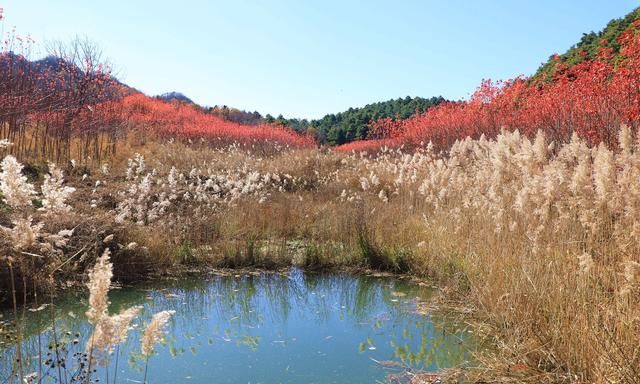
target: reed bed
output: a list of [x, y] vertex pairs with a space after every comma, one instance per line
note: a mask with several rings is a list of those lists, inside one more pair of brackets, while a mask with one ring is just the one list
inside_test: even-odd
[[[406, 153], [402, 148], [344, 154], [322, 149], [298, 149], [266, 154], [232, 146], [217, 149], [175, 142], [154, 142], [120, 151], [128, 156], [91, 168], [52, 166], [28, 180], [16, 159], [6, 157], [0, 178], [4, 200], [2, 245], [7, 249], [3, 272], [11, 267], [17, 294], [12, 303], [30, 302], [40, 286], [52, 291], [71, 274], [90, 270], [109, 248], [115, 277], [119, 279], [162, 273], [206, 267], [280, 267], [294, 263], [310, 268], [354, 267], [395, 271], [434, 279], [446, 297], [464, 302], [487, 328], [495, 347], [478, 354], [479, 367], [461, 372], [470, 381], [599, 383], [603, 382], [636, 383], [640, 375], [640, 255], [640, 137], [623, 125], [616, 149], [591, 145], [575, 135], [567, 142], [551, 142], [541, 132], [530, 139], [517, 131], [500, 133], [495, 139], [459, 140], [447, 151], [437, 152], [428, 144]], [[127, 319], [135, 313], [117, 315]]]

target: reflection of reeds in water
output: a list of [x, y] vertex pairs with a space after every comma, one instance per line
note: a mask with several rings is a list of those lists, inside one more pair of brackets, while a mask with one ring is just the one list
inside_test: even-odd
[[[90, 327], [84, 324], [76, 324], [75, 330], [62, 326], [57, 317], [54, 305], [50, 303], [50, 336], [43, 347], [39, 329], [36, 328], [37, 338], [22, 339], [21, 331], [25, 322], [24, 316], [18, 317], [14, 298], [14, 326], [16, 330], [15, 348], [3, 351], [3, 360], [11, 362], [3, 366], [6, 370], [0, 369], [0, 373], [3, 383], [39, 383], [46, 379], [61, 383], [89, 383], [98, 382], [95, 378], [97, 364], [104, 368], [106, 379], [101, 382], [109, 383], [110, 363], [115, 362], [113, 382], [117, 380], [118, 352], [113, 362], [111, 357], [116, 347], [125, 340], [134, 320], [143, 309], [139, 305], [125, 309], [114, 315], [109, 315], [109, 304], [108, 296], [112, 274], [108, 248], [97, 261], [89, 276], [89, 307], [85, 314]], [[147, 358], [151, 354], [154, 344], [161, 341], [165, 325], [173, 312], [165, 311], [158, 314], [148, 326], [143, 345], [143, 352]], [[80, 342], [81, 335], [80, 330], [86, 331], [90, 329], [91, 334], [83, 351]], [[46, 307], [42, 307], [33, 310], [37, 312]], [[76, 315], [70, 313], [70, 317], [75, 319]], [[21, 356], [30, 356], [26, 361]]]
[[[415, 328], [404, 327], [402, 337], [391, 341], [391, 344], [394, 349], [394, 356], [404, 362], [407, 366], [425, 368], [432, 370], [453, 367], [458, 367], [460, 363], [464, 363], [472, 358], [470, 350], [470, 340], [461, 336], [457, 336], [450, 334], [444, 330], [444, 325], [437, 322], [427, 321], [414, 323]], [[416, 337], [420, 337], [420, 342], [417, 348], [413, 348], [410, 343]]]
[[[177, 355], [190, 351], [196, 354], [201, 345], [225, 339], [234, 344], [257, 351], [263, 338], [252, 330], [273, 327], [285, 327], [291, 319], [319, 325], [328, 323], [337, 317], [350, 319], [358, 329], [375, 335], [384, 329], [399, 329], [409, 321], [418, 325], [408, 327], [412, 337], [399, 335], [394, 340], [400, 345], [415, 345], [413, 338], [420, 332], [429, 332], [429, 327], [421, 322], [431, 322], [429, 318], [411, 315], [411, 306], [404, 303], [425, 293], [422, 288], [402, 280], [364, 276], [356, 277], [346, 274], [305, 273], [295, 269], [281, 273], [236, 273], [212, 277], [208, 281], [192, 280], [162, 282], [162, 289], [152, 283], [136, 289], [122, 289], [111, 292], [109, 306], [119, 314], [126, 313], [126, 308], [136, 308], [144, 302], [146, 312], [161, 312], [174, 308], [177, 312], [167, 341], [170, 354]], [[102, 363], [108, 367], [96, 366], [103, 383], [108, 371], [111, 382], [116, 379], [114, 367], [122, 357], [117, 344], [102, 344], [114, 348], [112, 355], [107, 348], [105, 354], [99, 354], [97, 338], [101, 338], [93, 324], [88, 324], [81, 315], [85, 308], [75, 296], [66, 307], [59, 303], [54, 306], [59, 354], [65, 358], [67, 369], [74, 364], [97, 364], [101, 357], [109, 358]], [[131, 357], [143, 378], [147, 357], [152, 354], [151, 342], [160, 341], [159, 333], [152, 333], [163, 328], [160, 319], [150, 321], [145, 334], [136, 331], [125, 340], [123, 351], [133, 350], [136, 345], [145, 345], [141, 354], [133, 353]], [[33, 356], [37, 355], [37, 340], [33, 335], [22, 343], [23, 349]], [[50, 319], [46, 310], [32, 314], [37, 318], [34, 322], [45, 326]], [[45, 350], [53, 339], [50, 329], [44, 338]], [[92, 337], [94, 350], [91, 357], [82, 347], [85, 343], [91, 347]], [[216, 318], [217, 329], [208, 328], [210, 318]], [[88, 298], [89, 302], [106, 302], [100, 298]], [[34, 327], [30, 334], [34, 335], [42, 329]], [[123, 340], [114, 336], [106, 341]], [[178, 330], [185, 333], [180, 335], [174, 334]], [[357, 344], [352, 351], [357, 353]], [[68, 312], [73, 312], [74, 317], [69, 316]]]
[[[193, 319], [201, 319], [208, 316], [220, 319], [222, 328], [215, 331], [225, 341], [235, 341], [255, 348], [260, 340], [251, 333], [251, 329], [266, 327], [275, 324], [283, 327], [292, 316], [319, 324], [326, 323], [337, 313], [340, 318], [347, 317], [363, 329], [369, 329], [373, 332], [379, 331], [383, 324], [396, 328], [404, 324], [406, 317], [392, 314], [412, 310], [402, 302], [411, 302], [413, 298], [427, 294], [426, 289], [401, 280], [360, 276], [355, 278], [347, 274], [330, 274], [302, 273], [293, 269], [290, 273], [236, 274], [213, 278], [206, 286], [200, 285], [186, 289], [176, 288], [167, 293], [158, 295], [154, 302], [163, 308], [163, 301], [180, 300], [183, 305], [178, 310], [189, 316], [177, 316], [177, 324], [186, 323], [180, 328], [188, 328], [187, 323], [191, 323], [190, 335], [205, 333], [201, 328], [193, 329]], [[469, 354], [449, 352], [449, 359], [437, 354], [433, 360], [444, 366], [448, 363], [459, 362], [469, 358]], [[410, 342], [419, 332], [427, 332], [427, 324], [418, 329], [414, 329], [406, 341]], [[432, 322], [432, 318], [415, 316], [415, 322], [419, 324]], [[432, 330], [428, 332], [437, 337], [450, 338], [450, 334], [443, 334]], [[470, 346], [457, 345], [452, 341], [447, 344], [459, 350]], [[424, 357], [422, 364], [431, 365], [428, 359]], [[432, 343], [430, 349], [435, 345], [443, 346], [443, 343]], [[187, 348], [175, 348], [176, 353]], [[420, 363], [416, 357], [416, 365]]]

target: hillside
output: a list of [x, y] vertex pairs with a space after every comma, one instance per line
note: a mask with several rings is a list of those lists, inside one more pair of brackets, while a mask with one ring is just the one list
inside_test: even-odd
[[493, 138], [505, 131], [516, 131], [530, 138], [536, 137], [542, 134], [546, 140], [565, 142], [579, 138], [593, 145], [603, 143], [611, 148], [619, 146], [618, 133], [621, 126], [628, 126], [635, 129], [640, 127], [640, 7], [622, 18], [613, 20], [600, 32], [585, 34], [581, 41], [562, 55], [556, 56], [531, 77], [521, 77], [500, 81], [483, 80], [469, 99], [458, 103], [443, 103], [423, 113], [398, 122], [381, 121], [380, 128], [384, 135], [377, 135], [375, 140], [358, 141], [341, 146], [337, 150], [348, 151], [376, 150], [382, 147], [414, 147], [431, 142], [438, 150], [446, 150], [463, 138]]
[[[346, 111], [334, 114], [328, 114], [320, 119], [309, 121], [305, 119], [286, 119], [281, 116], [271, 121], [288, 126], [298, 131], [312, 130], [320, 143], [326, 144], [337, 145], [368, 138], [369, 128], [370, 123], [383, 118], [400, 119], [406, 119], [416, 114], [420, 114], [445, 101], [442, 96], [429, 98], [407, 97], [369, 104], [358, 108], [350, 108]], [[270, 121], [269, 116], [266, 121]]]
[[370, 124], [381, 119], [397, 119], [404, 120], [416, 114], [420, 114], [445, 101], [442, 96], [429, 98], [415, 97], [406, 97], [368, 104], [363, 107], [350, 108], [343, 112], [328, 114], [321, 118], [313, 120], [293, 118], [285, 118], [282, 114], [276, 117], [269, 114], [264, 116], [256, 111], [252, 112], [243, 110], [225, 105], [216, 105], [212, 107], [203, 107], [196, 104], [180, 92], [170, 92], [157, 97], [166, 101], [178, 100], [196, 106], [207, 112], [224, 120], [244, 125], [276, 124], [288, 127], [301, 133], [307, 132], [315, 136], [320, 143], [325, 144], [337, 145], [369, 138]]
[[541, 76], [547, 78], [560, 63], [570, 66], [577, 64], [585, 60], [592, 60], [596, 58], [601, 48], [606, 47], [611, 48], [615, 56], [619, 56], [621, 45], [618, 40], [621, 34], [635, 21], [640, 20], [640, 6], [625, 16], [609, 21], [605, 28], [598, 32], [583, 33], [582, 37], [578, 43], [571, 47], [564, 53], [560, 55], [552, 55], [546, 63], [542, 64], [533, 77], [534, 78]]
[[[135, 88], [121, 82], [108, 71], [102, 71], [81, 67], [82, 63], [67, 62], [51, 55], [36, 61], [30, 61], [23, 56], [5, 51], [0, 61], [0, 69], [8, 81], [3, 82], [5, 96], [16, 97], [27, 91], [33, 96], [33, 104], [24, 111], [49, 111], [67, 109], [71, 105], [76, 105], [75, 110], [81, 110], [80, 105], [97, 103], [139, 93]], [[445, 101], [442, 97], [423, 98], [419, 97], [408, 97], [374, 103], [333, 114], [329, 114], [318, 120], [296, 119], [288, 119], [280, 115], [276, 118], [268, 114], [264, 116], [257, 111], [251, 112], [225, 106], [203, 107], [192, 101], [188, 96], [176, 91], [172, 91], [156, 96], [156, 100], [170, 103], [178, 103], [216, 119], [205, 119], [200, 122], [224, 121], [245, 126], [276, 125], [283, 126], [316, 138], [319, 143], [337, 145], [368, 138], [371, 123], [383, 119], [406, 119], [416, 114], [420, 114]], [[8, 116], [15, 112], [9, 107], [13, 104], [7, 98], [0, 107], [0, 114], [4, 113]], [[14, 78], [10, 81], [12, 70], [20, 67], [21, 79]], [[59, 98], [51, 97], [54, 93], [59, 94]], [[160, 120], [153, 125], [164, 125]]]
[[[447, 100], [441, 97], [424, 98], [423, 97], [406, 97], [368, 104], [363, 107], [351, 108], [343, 112], [328, 114], [319, 119], [312, 120], [292, 118], [287, 118], [282, 115], [275, 117], [268, 114], [264, 116], [257, 112], [246, 112], [242, 110], [225, 106], [209, 108], [209, 112], [228, 121], [253, 125], [263, 123], [276, 123], [292, 128], [299, 132], [311, 131], [321, 144], [339, 145], [369, 138], [370, 124], [376, 121], [387, 118], [405, 120], [413, 116], [421, 115], [429, 109]], [[530, 79], [534, 80], [539, 78], [548, 79], [553, 73], [557, 74], [560, 63], [570, 67], [587, 60], [595, 60], [602, 47], [611, 48], [615, 58], [619, 58], [621, 46], [619, 40], [621, 35], [635, 21], [640, 20], [640, 7], [623, 17], [611, 20], [602, 31], [584, 33], [579, 42], [560, 55], [552, 55], [536, 72]]]

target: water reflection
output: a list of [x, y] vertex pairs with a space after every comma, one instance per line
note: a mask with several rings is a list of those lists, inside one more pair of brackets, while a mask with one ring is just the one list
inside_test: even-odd
[[[114, 290], [110, 295], [113, 313], [133, 305], [144, 305], [144, 314], [136, 323], [143, 324], [152, 313], [169, 309], [177, 311], [170, 325], [166, 344], [149, 362], [149, 381], [153, 383], [176, 383], [188, 379], [193, 383], [209, 383], [213, 378], [220, 383], [371, 383], [385, 378], [385, 368], [392, 365], [429, 370], [459, 365], [470, 359], [470, 338], [463, 332], [451, 332], [455, 327], [444, 320], [415, 314], [415, 300], [430, 295], [426, 288], [398, 279], [340, 274], [305, 274], [296, 269], [286, 273], [256, 273], [213, 277], [209, 279], [170, 281]], [[30, 373], [39, 371], [38, 356], [45, 356], [50, 343], [57, 342], [65, 346], [71, 356], [75, 350], [81, 350], [91, 330], [85, 320], [86, 296], [69, 296], [58, 301], [55, 306], [34, 313], [28, 312], [23, 332], [27, 337], [23, 344]], [[135, 330], [118, 352], [120, 382], [141, 380], [140, 371], [144, 365], [139, 354], [139, 332]], [[15, 368], [14, 346], [8, 346], [0, 354], [0, 382], [6, 382]], [[48, 382], [56, 382], [55, 373], [49, 372]], [[106, 371], [98, 371], [99, 377], [108, 375]]]

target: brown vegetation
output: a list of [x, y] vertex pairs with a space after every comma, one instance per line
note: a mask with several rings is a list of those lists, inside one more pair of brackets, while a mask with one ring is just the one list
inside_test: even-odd
[[[483, 367], [467, 372], [468, 377], [509, 378], [514, 382], [637, 382], [640, 357], [636, 341], [640, 333], [639, 209], [640, 147], [637, 136], [624, 126], [620, 132], [619, 151], [612, 151], [603, 146], [591, 147], [576, 137], [568, 144], [555, 146], [540, 134], [532, 141], [516, 133], [505, 133], [492, 140], [461, 140], [444, 156], [435, 156], [427, 146], [412, 154], [385, 150], [374, 157], [310, 150], [296, 150], [265, 156], [234, 148], [212, 150], [176, 143], [153, 142], [129, 150], [141, 154], [90, 169], [68, 168], [65, 184], [76, 188], [67, 204], [73, 207], [48, 221], [46, 212], [32, 208], [33, 223], [43, 221], [42, 234], [76, 228], [59, 252], [32, 257], [12, 251], [17, 282], [25, 275], [35, 279], [34, 268], [59, 283], [87, 268], [106, 246], [112, 250], [116, 277], [207, 267], [278, 267], [296, 263], [308, 268], [355, 267], [402, 272], [430, 278], [440, 284], [447, 297], [464, 300], [486, 324], [492, 325], [498, 351], [477, 356]], [[3, 224], [19, 211], [7, 207]], [[19, 251], [37, 255], [42, 250], [25, 247]], [[16, 247], [7, 239], [4, 247]], [[109, 232], [115, 236], [101, 240]]]

